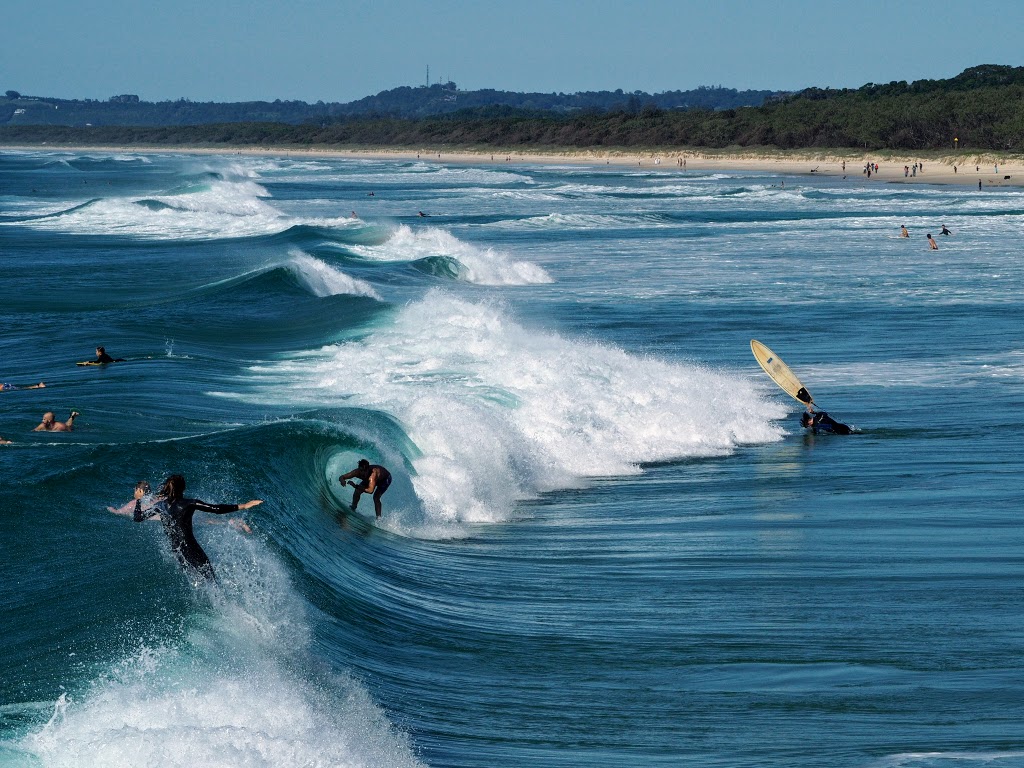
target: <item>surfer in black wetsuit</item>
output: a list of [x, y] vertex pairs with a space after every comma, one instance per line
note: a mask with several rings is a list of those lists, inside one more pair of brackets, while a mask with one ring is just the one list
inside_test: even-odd
[[200, 500], [184, 498], [185, 478], [180, 475], [173, 475], [167, 478], [158, 495], [156, 503], [148, 509], [143, 509], [142, 499], [147, 490], [140, 485], [136, 487], [133, 520], [139, 522], [158, 516], [177, 559], [186, 571], [200, 575], [209, 580], [215, 580], [215, 573], [208, 557], [195, 538], [193, 531], [193, 516], [196, 511], [208, 512], [214, 514], [224, 514], [247, 509], [261, 504], [263, 500], [253, 500], [240, 504], [208, 504]]
[[122, 358], [114, 358], [105, 352], [105, 348], [99, 345], [96, 349], [96, 358], [94, 362], [97, 364], [105, 364], [115, 362], [121, 362], [126, 361]]
[[[339, 481], [344, 485], [351, 485], [355, 490], [353, 494], [352, 507], [354, 512], [363, 493], [372, 493], [376, 517], [380, 518], [382, 514], [381, 496], [386, 492], [392, 481], [391, 473], [384, 467], [379, 465], [371, 465], [367, 459], [360, 459], [357, 468], [339, 477]], [[352, 478], [359, 478], [362, 482], [358, 483], [348, 482]]]
[[801, 425], [811, 430], [813, 434], [824, 433], [830, 434], [849, 435], [852, 431], [850, 427], [834, 420], [825, 411], [805, 411], [801, 416]]

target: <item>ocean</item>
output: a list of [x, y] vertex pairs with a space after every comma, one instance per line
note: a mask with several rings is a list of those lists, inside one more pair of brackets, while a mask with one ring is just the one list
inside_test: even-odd
[[[0, 517], [0, 766], [586, 766], [946, 768], [953, 765], [1024, 766], [1024, 547], [1020, 435], [1024, 427], [1024, 263], [1020, 239], [1024, 191], [875, 183], [852, 173], [848, 179], [668, 168], [266, 156], [6, 150], [0, 153], [0, 382], [47, 387], [0, 392]], [[218, 503], [265, 500], [240, 514], [251, 534], [199, 512], [195, 532], [218, 572], [215, 585], [195, 585], [176, 563], [160, 526], [113, 514], [143, 478], [156, 485], [175, 472], [187, 477], [187, 495]], [[781, 355], [829, 414], [859, 430], [849, 437], [802, 434], [798, 407], [759, 369], [748, 344], [755, 337]], [[366, 496], [355, 513], [337, 478], [365, 457], [394, 474], [379, 522]], [[62, 419], [79, 410], [73, 433], [32, 432], [46, 410]], [[125, 363], [78, 368], [101, 345]]]

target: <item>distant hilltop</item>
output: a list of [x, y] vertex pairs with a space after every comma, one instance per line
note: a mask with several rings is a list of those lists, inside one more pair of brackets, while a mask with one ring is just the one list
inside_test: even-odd
[[[961, 154], [960, 164], [979, 151], [1024, 152], [1024, 67], [981, 64], [947, 80], [894, 81], [886, 84], [869, 83], [857, 89], [808, 89], [792, 94], [709, 88], [653, 95], [620, 91], [568, 94], [513, 94], [495, 91], [460, 92], [453, 83], [420, 88], [399, 88], [342, 106], [299, 102], [200, 104], [183, 100], [149, 104], [128, 93], [104, 102], [63, 101], [24, 97], [12, 91], [0, 100], [0, 143], [84, 146], [155, 146], [319, 148], [386, 147], [469, 147], [505, 151], [511, 149], [658, 148], [663, 151], [685, 148], [761, 147], [787, 149], [823, 148], [903, 151], [942, 150]], [[729, 106], [731, 99], [761, 100], [754, 106]]]
[[295, 125], [351, 117], [381, 116], [403, 118], [418, 118], [489, 107], [502, 107], [536, 112], [569, 113], [623, 111], [637, 113], [644, 109], [698, 109], [720, 110], [759, 105], [786, 94], [778, 91], [737, 90], [720, 86], [702, 86], [692, 90], [649, 94], [641, 91], [625, 92], [621, 90], [572, 93], [524, 93], [487, 89], [468, 91], [459, 90], [454, 82], [416, 87], [398, 87], [348, 103], [332, 103], [276, 100], [272, 102], [196, 102], [185, 99], [149, 103], [132, 94], [114, 95], [106, 101], [88, 99], [80, 100], [24, 95], [12, 89], [0, 98], [0, 125], [125, 126], [171, 126], [245, 122], [275, 122]]

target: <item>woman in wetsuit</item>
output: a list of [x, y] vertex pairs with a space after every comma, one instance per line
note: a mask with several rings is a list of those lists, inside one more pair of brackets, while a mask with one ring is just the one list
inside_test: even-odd
[[145, 492], [137, 487], [135, 494], [136, 499], [133, 518], [137, 523], [158, 515], [176, 558], [186, 571], [193, 571], [210, 580], [215, 579], [215, 573], [208, 557], [195, 538], [193, 531], [193, 516], [196, 511], [224, 514], [247, 509], [260, 504], [263, 500], [252, 500], [242, 504], [208, 504], [200, 500], [184, 498], [185, 478], [181, 475], [172, 475], [165, 481], [154, 505], [147, 510], [143, 510], [141, 500]]

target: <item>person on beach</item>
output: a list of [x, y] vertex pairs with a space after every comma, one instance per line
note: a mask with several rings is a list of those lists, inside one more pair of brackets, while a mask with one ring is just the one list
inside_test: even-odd
[[16, 390], [45, 388], [45, 382], [40, 382], [39, 384], [25, 385], [16, 385], [8, 383], [4, 383], [0, 384], [0, 392]]
[[97, 364], [107, 364], [115, 362], [124, 362], [124, 358], [114, 358], [106, 353], [104, 346], [98, 346], [96, 349], [96, 358], [94, 362]]
[[978, 185], [978, 190], [981, 191], [982, 189], [982, 182], [979, 178]]
[[149, 486], [143, 482], [137, 484], [134, 494], [133, 522], [141, 522], [151, 519], [159, 519], [176, 558], [184, 570], [191, 576], [201, 577], [211, 581], [216, 580], [215, 572], [208, 557], [193, 534], [193, 517], [195, 512], [200, 511], [215, 514], [225, 514], [248, 509], [261, 504], [263, 500], [253, 500], [240, 504], [209, 504], [197, 499], [188, 499], [183, 496], [186, 485], [185, 477], [175, 474], [166, 479], [152, 506], [144, 509], [142, 501]]
[[68, 420], [64, 422], [55, 421], [55, 416], [53, 412], [45, 412], [42, 418], [42, 422], [32, 431], [63, 432], [69, 432], [73, 430], [73, 423], [75, 418], [80, 415], [77, 411], [71, 411]]
[[[357, 468], [339, 477], [339, 481], [344, 485], [351, 485], [354, 489], [351, 507], [354, 512], [357, 508], [358, 503], [363, 493], [372, 493], [376, 517], [380, 518], [382, 514], [381, 496], [387, 491], [392, 481], [391, 473], [384, 467], [379, 465], [371, 465], [366, 458], [358, 460]], [[348, 482], [353, 478], [361, 479], [361, 483]]]
[[940, 234], [946, 236], [948, 236], [952, 234], [950, 230], [943, 224], [941, 228]]
[[938, 246], [936, 242], [933, 238], [931, 234], [927, 234], [927, 238], [931, 250], [938, 250]]
[[900, 236], [902, 238], [910, 238], [909, 233], [905, 225], [901, 225], [901, 229]]

